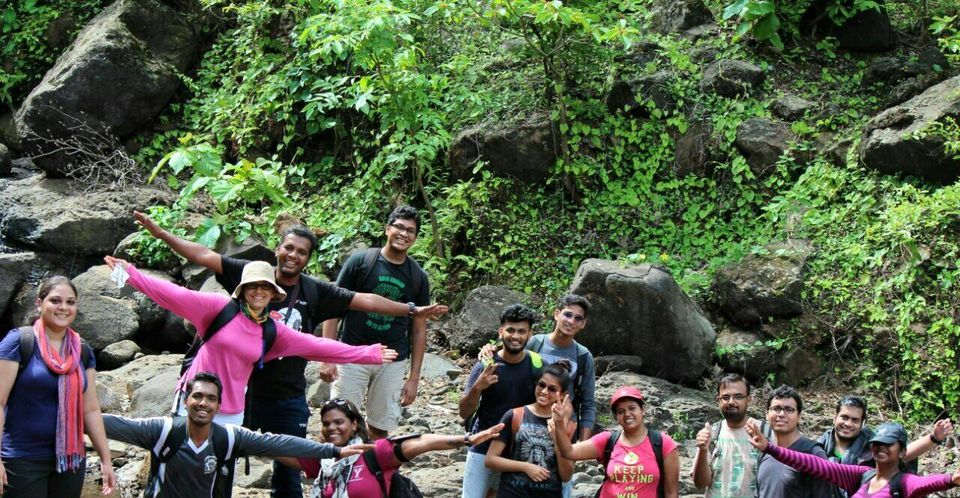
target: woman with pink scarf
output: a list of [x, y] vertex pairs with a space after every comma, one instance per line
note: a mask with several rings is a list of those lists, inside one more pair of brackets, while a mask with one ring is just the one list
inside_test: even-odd
[[40, 317], [29, 327], [10, 330], [0, 343], [0, 428], [3, 434], [0, 449], [0, 484], [6, 498], [76, 498], [80, 496], [84, 478], [86, 459], [83, 435], [89, 436], [100, 458], [103, 494], [110, 494], [116, 485], [95, 386], [95, 360], [91, 350], [70, 327], [77, 314], [77, 290], [69, 279], [62, 276], [54, 276], [45, 280], [39, 288], [36, 303]]

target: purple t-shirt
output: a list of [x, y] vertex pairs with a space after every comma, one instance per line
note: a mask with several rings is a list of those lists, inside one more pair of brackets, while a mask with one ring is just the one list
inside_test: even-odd
[[[55, 457], [55, 450], [58, 392], [58, 376], [49, 370], [41, 357], [39, 343], [35, 342], [32, 358], [17, 378], [8, 397], [0, 456], [4, 459], [15, 458], [47, 459]], [[13, 328], [0, 342], [0, 359], [20, 363], [19, 331]], [[85, 369], [95, 368], [94, 356], [88, 345], [83, 346], [87, 348], [88, 358]], [[84, 391], [86, 388], [86, 376], [84, 376]]]

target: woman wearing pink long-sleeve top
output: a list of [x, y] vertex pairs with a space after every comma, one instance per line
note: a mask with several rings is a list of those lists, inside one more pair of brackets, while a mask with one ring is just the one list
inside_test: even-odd
[[[800, 471], [831, 482], [848, 492], [852, 498], [892, 498], [890, 482], [899, 479], [903, 498], [919, 498], [960, 485], [960, 468], [952, 474], [935, 474], [924, 476], [902, 473], [900, 468], [901, 457], [907, 446], [907, 433], [900, 424], [887, 422], [881, 425], [870, 442], [877, 468], [867, 466], [836, 463], [813, 455], [795, 451], [770, 444], [756, 425], [749, 422], [746, 429], [751, 438], [751, 444], [759, 450], [768, 454], [777, 460]], [[865, 479], [866, 473], [872, 473], [872, 477]]]
[[[297, 356], [309, 360], [335, 363], [381, 364], [393, 361], [398, 353], [379, 344], [367, 346], [350, 346], [337, 341], [300, 333], [276, 320], [276, 339], [269, 351], [263, 354], [263, 321], [271, 319], [267, 307], [271, 300], [285, 298], [285, 292], [274, 281], [274, 271], [268, 263], [255, 261], [244, 266], [241, 282], [233, 292], [232, 298], [240, 304], [241, 311], [200, 347], [191, 365], [177, 383], [177, 397], [182, 392], [185, 382], [198, 372], [207, 371], [216, 373], [223, 382], [223, 392], [217, 422], [242, 424], [247, 382], [256, 363], [286, 356]], [[120, 264], [129, 275], [128, 283], [164, 308], [191, 322], [202, 339], [215, 318], [232, 299], [219, 294], [198, 292], [144, 274], [125, 261], [108, 256], [103, 259], [111, 269]]]

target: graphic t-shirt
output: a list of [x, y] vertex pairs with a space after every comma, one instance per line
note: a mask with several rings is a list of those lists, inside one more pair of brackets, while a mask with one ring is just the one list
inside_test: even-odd
[[[526, 405], [534, 401], [534, 371], [529, 354], [525, 355], [523, 360], [515, 364], [506, 363], [499, 354], [494, 354], [494, 361], [499, 365], [496, 370], [498, 382], [490, 386], [482, 392], [475, 422], [468, 432], [478, 432], [486, 429], [498, 423], [505, 412], [513, 407]], [[482, 362], [477, 362], [470, 373], [464, 393], [466, 395], [474, 385], [484, 369]], [[486, 454], [490, 441], [470, 447], [469, 451]]]
[[[376, 477], [367, 467], [365, 461], [362, 456], [356, 460], [351, 469], [351, 475], [347, 483], [347, 492], [350, 497], [377, 497], [382, 496], [381, 489]], [[381, 469], [388, 492], [393, 474], [402, 464], [396, 457], [394, 451], [394, 443], [387, 439], [380, 439], [375, 442], [374, 454], [377, 462]], [[319, 459], [300, 458], [298, 460], [304, 472], [308, 478], [315, 479], [319, 475], [321, 464]], [[323, 492], [322, 497], [329, 498], [334, 494], [334, 485], [332, 481]]]
[[[300, 287], [280, 285], [288, 295], [284, 302], [272, 302], [269, 306], [270, 310], [277, 311], [284, 323], [291, 328], [306, 333], [311, 333], [324, 321], [331, 318], [344, 316], [348, 310], [355, 293], [332, 284], [301, 274]], [[247, 392], [254, 397], [279, 398], [291, 398], [303, 396], [306, 388], [305, 372], [306, 360], [299, 357], [285, 357], [263, 363], [263, 369], [255, 368], [251, 376]], [[223, 273], [217, 276], [217, 280], [231, 294], [241, 280], [243, 268], [250, 260], [239, 259], [221, 256]], [[316, 302], [308, 302], [309, 293], [303, 289], [309, 284], [316, 289]]]
[[523, 419], [515, 437], [512, 431], [513, 409], [507, 411], [500, 420], [504, 425], [504, 429], [500, 431], [499, 439], [507, 444], [505, 451], [509, 451], [509, 458], [513, 460], [532, 463], [549, 470], [550, 475], [545, 481], [535, 482], [524, 473], [505, 472], [501, 474], [497, 498], [551, 498], [558, 497], [562, 491], [562, 483], [559, 477], [557, 457], [554, 450], [554, 444], [548, 430], [548, 417], [537, 417], [527, 407], [523, 407]]
[[[582, 375], [578, 375], [578, 356], [580, 351], [576, 342], [564, 347], [557, 347], [549, 339], [549, 334], [538, 334], [536, 342], [532, 337], [526, 348], [540, 353], [546, 366], [561, 360], [568, 360], [571, 365], [571, 380], [567, 387], [567, 394], [576, 407], [579, 402], [579, 417], [576, 421], [580, 427], [593, 427], [596, 421], [595, 386], [595, 362], [592, 354], [587, 351], [583, 365], [584, 371]], [[578, 390], [582, 397], [579, 401], [575, 398]], [[577, 380], [581, 383], [578, 387], [574, 385]], [[534, 342], [539, 345], [534, 347]]]
[[[34, 343], [33, 355], [23, 370], [16, 379], [9, 394], [6, 407], [6, 416], [2, 437], [2, 458], [35, 458], [52, 459], [55, 455], [55, 445], [58, 408], [59, 376], [50, 371], [41, 357], [39, 342]], [[0, 343], [0, 359], [19, 363], [21, 358], [20, 351], [20, 338], [18, 329], [11, 329]], [[95, 360], [92, 350], [86, 345], [88, 359], [83, 369], [95, 368]], [[84, 376], [84, 390], [86, 390], [86, 376]]]
[[[606, 463], [605, 470], [607, 479], [602, 486], [600, 498], [657, 498], [657, 492], [658, 484], [662, 476], [658, 467], [652, 445], [646, 437], [640, 444], [632, 446], [625, 446], [621, 440], [617, 442], [612, 451], [610, 461]], [[597, 460], [602, 459], [608, 441], [612, 434], [609, 430], [592, 436], [591, 441], [597, 450]], [[661, 433], [663, 445], [662, 452], [664, 459], [670, 453], [676, 450], [676, 443], [666, 433]]]
[[[413, 289], [413, 272], [421, 271], [408, 256], [402, 264], [393, 264], [378, 253], [374, 267], [364, 282], [357, 282], [363, 275], [363, 262], [365, 251], [358, 251], [347, 259], [337, 279], [337, 286], [355, 291], [376, 294], [391, 300], [403, 303], [413, 302], [418, 306], [429, 306], [429, 283], [425, 274], [421, 275], [421, 284], [419, 289]], [[342, 332], [341, 342], [351, 345], [383, 344], [398, 352], [398, 361], [406, 359], [410, 353], [409, 331], [411, 319], [405, 316], [392, 316], [375, 313], [351, 311], [345, 315], [341, 328]]]
[[756, 474], [759, 453], [750, 443], [745, 428], [730, 429], [725, 422], [721, 422], [721, 427], [718, 439], [713, 451], [711, 464], [712, 474], [712, 484], [706, 491], [705, 498], [753, 498], [758, 494]]

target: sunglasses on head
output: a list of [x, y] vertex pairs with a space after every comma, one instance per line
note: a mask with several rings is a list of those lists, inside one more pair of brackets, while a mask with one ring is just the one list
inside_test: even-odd
[[320, 410], [327, 410], [335, 408], [339, 409], [350, 415], [354, 413], [352, 405], [348, 400], [341, 398], [333, 398], [335, 399], [330, 399], [323, 403]]

